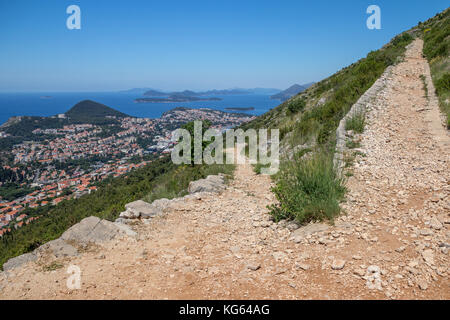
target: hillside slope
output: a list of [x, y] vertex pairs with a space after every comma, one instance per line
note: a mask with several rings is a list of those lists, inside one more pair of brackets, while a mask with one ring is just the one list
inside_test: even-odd
[[[33, 262], [20, 269], [2, 274], [0, 298], [131, 299], [353, 299], [449, 299], [448, 255], [449, 245], [447, 230], [449, 223], [450, 137], [439, 122], [436, 104], [432, 105], [425, 97], [421, 76], [425, 74], [430, 79], [427, 63], [421, 53], [423, 41], [417, 39], [409, 48], [403, 61], [390, 70], [385, 86], [368, 106], [367, 125], [364, 133], [353, 136], [361, 145], [353, 167], [353, 175], [348, 182], [349, 191], [347, 201], [342, 205], [347, 214], [336, 219], [335, 225], [313, 224], [300, 228], [294, 223], [273, 223], [265, 206], [276, 201], [270, 191], [270, 177], [255, 174], [250, 165], [240, 165], [231, 184], [220, 194], [203, 194], [174, 206], [164, 215], [155, 217], [147, 224], [138, 223], [134, 227], [140, 237], [108, 242], [104, 247], [92, 247], [80, 257], [59, 259], [56, 270], [43, 272], [43, 266]], [[66, 286], [68, 264], [78, 265], [82, 271], [82, 289], [69, 291]]]
[[441, 109], [446, 117], [444, 122], [450, 131], [450, 8], [423, 23], [419, 23], [419, 27], [424, 36], [423, 37], [425, 42], [424, 47], [424, 54], [430, 63], [431, 73]]

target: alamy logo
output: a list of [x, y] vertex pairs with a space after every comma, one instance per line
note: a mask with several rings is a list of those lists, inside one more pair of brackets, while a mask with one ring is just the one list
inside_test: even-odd
[[368, 17], [368, 18], [366, 22], [367, 28], [370, 30], [378, 29], [377, 30], [381, 29], [381, 10], [379, 6], [375, 5], [370, 5], [367, 9], [366, 13], [372, 15]]
[[71, 15], [67, 18], [66, 25], [69, 30], [77, 29], [81, 29], [81, 11], [79, 6], [75, 5], [71, 5], [66, 9], [66, 13]]
[[[279, 129], [274, 129], [270, 130], [270, 140], [268, 136], [269, 133], [267, 129], [259, 129], [258, 133], [253, 129], [249, 129], [245, 131], [241, 129], [234, 130], [234, 129], [227, 130], [223, 136], [219, 130], [213, 129], [208, 129], [203, 134], [202, 125], [202, 121], [194, 121], [193, 138], [189, 131], [182, 128], [175, 130], [172, 134], [172, 141], [178, 141], [171, 154], [172, 161], [176, 164], [224, 164], [224, 157], [226, 164], [245, 164], [247, 158], [245, 154], [248, 153], [249, 164], [262, 164], [261, 173], [271, 175], [277, 173], [279, 168]], [[224, 154], [224, 138], [226, 147]]]

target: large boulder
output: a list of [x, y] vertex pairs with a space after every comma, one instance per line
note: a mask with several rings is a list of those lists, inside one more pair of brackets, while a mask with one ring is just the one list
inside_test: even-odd
[[3, 265], [3, 270], [8, 271], [19, 267], [29, 262], [34, 261], [49, 253], [58, 258], [78, 256], [79, 254], [78, 250], [69, 243], [73, 243], [83, 245], [90, 243], [99, 244], [119, 236], [124, 236], [135, 237], [137, 234], [129, 227], [123, 224], [115, 223], [106, 220], [102, 220], [97, 217], [91, 216], [74, 225], [70, 228], [58, 239], [46, 243], [32, 252], [10, 259]]
[[38, 258], [36, 254], [32, 252], [31, 253], [27, 253], [14, 258], [10, 259], [5, 263], [3, 265], [3, 270], [5, 271], [9, 271], [13, 269], [17, 268], [27, 263], [32, 261], [36, 261]]
[[195, 181], [190, 182], [188, 189], [188, 193], [192, 194], [200, 192], [219, 192], [225, 189], [225, 185], [224, 178], [223, 176], [215, 175], [211, 175], [206, 178], [207, 179], [202, 179]]
[[48, 252], [52, 253], [56, 258], [72, 256], [78, 256], [78, 251], [76, 248], [69, 244], [65, 241], [61, 239], [57, 239], [46, 243], [35, 250], [35, 253], [40, 255], [44, 254]]
[[77, 243], [84, 244], [90, 243], [99, 244], [103, 242], [111, 240], [119, 235], [124, 234], [121, 228], [120, 228], [114, 223], [106, 220], [102, 220], [97, 217], [92, 216], [82, 220], [81, 222], [73, 226], [63, 233], [60, 239], [68, 241], [73, 241]]
[[135, 219], [142, 218], [146, 219], [151, 218], [162, 213], [164, 209], [168, 207], [171, 201], [167, 199], [160, 199], [156, 200], [151, 204], [141, 200], [134, 201], [125, 205], [126, 210], [120, 214], [120, 218], [127, 219]]

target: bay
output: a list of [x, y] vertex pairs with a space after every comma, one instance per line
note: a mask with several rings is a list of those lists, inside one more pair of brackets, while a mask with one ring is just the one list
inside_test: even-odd
[[241, 111], [244, 113], [255, 115], [260, 115], [266, 112], [280, 104], [279, 100], [271, 100], [269, 95], [246, 94], [244, 95], [219, 95], [213, 96], [223, 99], [220, 101], [205, 101], [174, 103], [135, 103], [133, 100], [142, 96], [130, 93], [110, 92], [83, 92], [79, 93], [73, 92], [60, 92], [56, 93], [48, 92], [40, 92], [38, 93], [0, 93], [0, 124], [5, 123], [11, 116], [50, 116], [66, 112], [74, 105], [83, 100], [89, 99], [106, 105], [131, 116], [139, 117], [156, 118], [160, 117], [164, 112], [177, 107], [202, 108], [209, 108], [229, 112], [241, 112], [227, 110], [225, 108], [254, 108], [254, 110]]

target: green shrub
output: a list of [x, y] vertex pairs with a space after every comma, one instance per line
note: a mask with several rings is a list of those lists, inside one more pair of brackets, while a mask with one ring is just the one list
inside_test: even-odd
[[350, 149], [360, 148], [361, 146], [361, 144], [360, 143], [353, 140], [351, 140], [346, 142], [346, 147]]
[[301, 111], [305, 108], [306, 104], [306, 100], [303, 98], [299, 99], [294, 99], [293, 101], [289, 101], [288, 104], [287, 108], [288, 110], [288, 114], [295, 114]]
[[313, 153], [312, 156], [305, 159], [297, 159], [291, 162], [283, 163], [282, 168], [275, 178], [276, 185], [272, 189], [279, 203], [271, 206], [271, 213], [276, 221], [284, 219], [291, 219], [303, 224], [313, 221], [331, 220], [340, 213], [339, 203], [343, 198], [345, 191], [342, 179], [337, 176], [333, 166], [332, 156], [321, 153]]
[[364, 131], [365, 123], [365, 113], [363, 112], [358, 112], [354, 114], [347, 120], [346, 119], [345, 128], [348, 131], [352, 130], [357, 133], [361, 133]]
[[253, 165], [254, 172], [257, 174], [261, 174], [262, 171], [260, 171], [264, 168], [269, 168], [271, 164], [270, 163], [268, 164], [264, 164], [258, 163]]
[[428, 20], [422, 25], [422, 29], [424, 36], [424, 44], [423, 53], [430, 65], [432, 79], [436, 89], [436, 93], [439, 99], [439, 104], [442, 111], [447, 117], [447, 128], [450, 129], [450, 103], [448, 102], [450, 97], [450, 75], [449, 71], [450, 59], [450, 54], [449, 50], [450, 46], [450, 9], [447, 9], [442, 13]]
[[425, 97], [428, 99], [429, 97], [428, 92], [428, 88], [425, 75], [420, 75], [420, 79], [422, 80], [423, 85], [423, 89], [425, 93]]
[[450, 91], [450, 73], [445, 73], [444, 75], [435, 82], [435, 86], [436, 92], [438, 95], [441, 94], [443, 94]]

